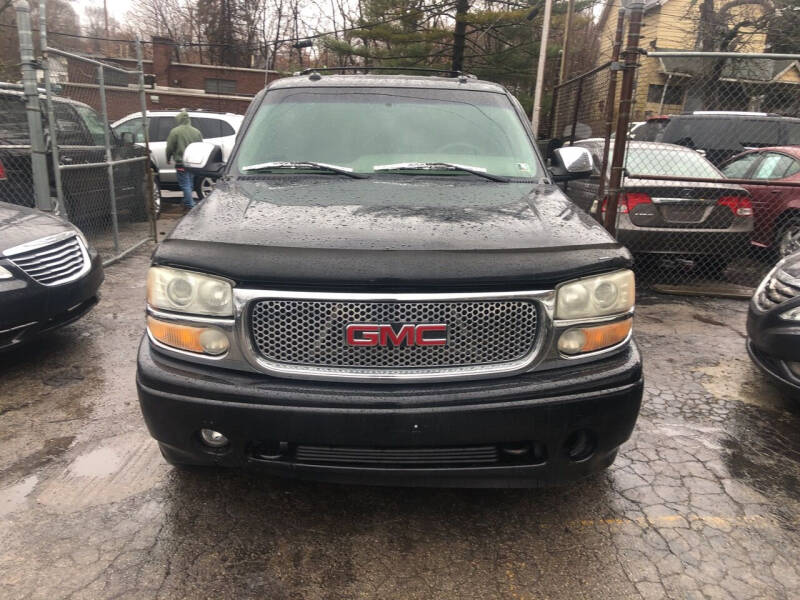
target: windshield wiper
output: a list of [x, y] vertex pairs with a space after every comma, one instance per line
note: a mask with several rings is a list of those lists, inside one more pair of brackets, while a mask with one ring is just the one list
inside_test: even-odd
[[460, 171], [472, 174], [490, 180], [500, 182], [508, 182], [509, 178], [502, 176], [488, 173], [485, 168], [445, 162], [409, 162], [384, 165], [377, 165], [373, 167], [373, 171], [391, 171], [414, 170], [445, 170]]
[[257, 171], [275, 169], [309, 169], [334, 172], [358, 179], [363, 179], [368, 176], [353, 172], [352, 168], [334, 165], [325, 163], [309, 161], [274, 161], [255, 164], [242, 167], [241, 171]]

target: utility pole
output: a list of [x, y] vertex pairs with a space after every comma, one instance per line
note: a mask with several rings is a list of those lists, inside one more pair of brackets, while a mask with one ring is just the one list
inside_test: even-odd
[[569, 46], [574, 10], [575, 0], [568, 0], [568, 4], [564, 29], [562, 49], [558, 83], [562, 83], [565, 81], [569, 51]]
[[107, 0], [104, 0], [103, 4], [104, 18], [104, 28], [105, 36], [108, 40], [109, 36], [109, 24], [108, 15]]
[[30, 8], [28, 0], [16, 0], [14, 5], [16, 13], [24, 93], [26, 100], [26, 111], [31, 147], [32, 176], [36, 208], [47, 211], [52, 211], [46, 149], [42, 124], [42, 116], [38, 89], [36, 72], [38, 65], [35, 61], [31, 22]]
[[608, 187], [608, 198], [607, 209], [604, 219], [604, 225], [612, 236], [616, 236], [616, 222], [623, 175], [624, 163], [633, 98], [634, 81], [639, 58], [639, 46], [641, 26], [644, 10], [644, 4], [642, 0], [635, 0], [629, 4], [630, 19], [628, 32], [627, 47], [624, 54], [624, 62], [619, 105], [619, 112]]
[[459, 72], [463, 70], [463, 64], [466, 34], [466, 19], [469, 8], [469, 0], [457, 0], [456, 5], [456, 17], [454, 31], [454, 40], [452, 62], [452, 72]]
[[539, 53], [534, 96], [531, 121], [534, 137], [538, 137], [540, 115], [541, 111], [541, 99], [544, 75], [547, 45], [549, 34], [550, 21], [552, 8], [552, 0], [545, 0], [545, 7]]

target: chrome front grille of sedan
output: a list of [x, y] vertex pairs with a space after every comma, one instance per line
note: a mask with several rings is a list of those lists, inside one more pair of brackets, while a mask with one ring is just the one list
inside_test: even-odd
[[85, 247], [74, 232], [67, 232], [7, 250], [3, 253], [13, 264], [38, 283], [49, 286], [56, 286], [76, 280], [85, 274], [90, 269], [90, 261]]
[[766, 311], [787, 301], [800, 296], [800, 281], [790, 276], [779, 268], [769, 280], [759, 291], [756, 297], [756, 304], [762, 310]]

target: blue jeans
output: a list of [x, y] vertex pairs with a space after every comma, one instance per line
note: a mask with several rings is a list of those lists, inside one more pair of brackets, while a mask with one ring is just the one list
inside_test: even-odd
[[176, 168], [177, 181], [179, 186], [183, 193], [183, 204], [188, 208], [193, 208], [195, 204], [193, 197], [193, 192], [194, 178], [193, 174], [180, 167]]

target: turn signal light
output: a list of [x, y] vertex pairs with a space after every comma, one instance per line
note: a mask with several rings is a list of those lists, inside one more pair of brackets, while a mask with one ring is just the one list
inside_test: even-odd
[[[645, 193], [632, 192], [620, 194], [618, 205], [618, 213], [622, 214], [626, 214], [632, 211], [638, 204], [648, 204], [652, 202], [651, 197]], [[607, 196], [603, 201], [601, 210], [604, 214], [607, 208], [608, 198]]]
[[601, 350], [618, 344], [624, 341], [630, 333], [632, 328], [632, 317], [621, 321], [600, 326], [571, 328], [563, 333], [559, 338], [558, 347], [562, 353], [572, 355]]
[[748, 197], [738, 196], [721, 196], [718, 201], [717, 204], [721, 206], [727, 206], [736, 216], [753, 216], [753, 210], [751, 202]]
[[147, 321], [148, 330], [154, 339], [168, 346], [185, 351], [215, 356], [222, 354], [228, 350], [229, 342], [225, 333], [216, 327], [197, 327], [163, 321], [148, 316]]

